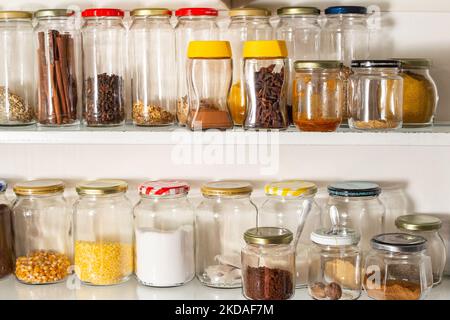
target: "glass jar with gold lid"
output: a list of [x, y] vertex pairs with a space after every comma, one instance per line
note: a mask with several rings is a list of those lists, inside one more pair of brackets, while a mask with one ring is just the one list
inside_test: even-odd
[[128, 185], [125, 181], [105, 179], [85, 182], [77, 185], [76, 190], [80, 197], [74, 206], [75, 266], [75, 271], [82, 282], [93, 285], [110, 285], [127, 281], [133, 272], [133, 206], [126, 196]]
[[69, 273], [72, 262], [72, 213], [63, 195], [64, 189], [64, 183], [59, 180], [34, 180], [17, 183], [13, 189], [17, 197], [13, 207], [13, 218], [14, 244], [16, 256], [15, 271], [16, 278], [22, 283], [31, 284], [45, 284], [63, 281]]
[[241, 249], [245, 244], [242, 236], [245, 231], [256, 226], [257, 209], [250, 198], [252, 187], [248, 182], [224, 180], [206, 183], [201, 189], [204, 198], [196, 209], [196, 276], [205, 285], [213, 287], [230, 288], [241, 286]]

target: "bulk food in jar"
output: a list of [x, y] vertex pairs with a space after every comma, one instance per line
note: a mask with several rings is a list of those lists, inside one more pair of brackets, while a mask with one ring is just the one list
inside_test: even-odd
[[250, 40], [272, 40], [272, 28], [269, 21], [271, 13], [268, 9], [260, 8], [237, 8], [229, 10], [230, 22], [226, 35], [231, 45], [233, 57], [233, 71], [232, 75], [233, 81], [229, 95], [228, 101], [232, 117], [235, 125], [242, 125], [244, 120], [246, 104], [246, 98], [244, 93], [245, 87], [243, 73], [243, 63], [242, 50], [244, 42]]
[[410, 234], [421, 236], [427, 240], [426, 254], [431, 258], [433, 278], [433, 286], [437, 285], [441, 283], [444, 269], [446, 262], [446, 247], [444, 241], [439, 232], [441, 228], [442, 224], [441, 220], [439, 218], [429, 215], [416, 214], [412, 215], [404, 215], [397, 218], [395, 224], [400, 231]]
[[336, 131], [340, 125], [342, 120], [342, 111], [344, 107], [344, 83], [341, 74], [341, 63], [338, 61], [330, 61], [326, 60], [316, 61], [311, 61], [299, 60], [294, 63], [295, 71], [295, 77], [293, 87], [294, 92], [293, 105], [293, 121], [297, 128], [302, 131], [312, 131], [325, 132]]
[[310, 236], [311, 232], [321, 227], [321, 211], [314, 198], [317, 192], [317, 186], [312, 182], [297, 180], [284, 180], [286, 181], [272, 182], [266, 185], [264, 189], [267, 198], [258, 211], [258, 227], [279, 227], [291, 230], [294, 234], [294, 240], [293, 245], [296, 251], [296, 265], [295, 276], [296, 288], [304, 287], [307, 285], [308, 271], [308, 252], [311, 247]]
[[0, 11], [0, 41], [2, 45], [0, 52], [0, 126], [23, 125], [33, 124], [35, 122], [34, 103], [34, 56], [30, 53], [34, 52], [33, 39], [32, 14], [30, 12], [18, 11]]
[[13, 243], [12, 220], [12, 212], [10, 207], [10, 203], [4, 194], [8, 186], [5, 180], [0, 180], [0, 279], [14, 272], [14, 252]]
[[79, 198], [74, 205], [75, 271], [78, 277], [83, 283], [93, 285], [112, 285], [127, 281], [133, 272], [133, 240], [134, 234], [133, 229], [133, 206], [126, 196], [128, 186], [125, 181], [104, 179], [79, 183], [76, 188]]
[[62, 126], [75, 125], [79, 123], [79, 114], [81, 99], [81, 39], [80, 32], [76, 25], [75, 11], [63, 9], [46, 9], [37, 11], [35, 15], [37, 22], [35, 33], [37, 73], [38, 99], [36, 116], [39, 125], [48, 126]]
[[28, 284], [43, 284], [54, 283], [62, 281], [69, 275], [72, 264], [73, 247], [72, 228], [72, 212], [63, 195], [64, 189], [64, 182], [57, 180], [34, 180], [17, 183], [13, 189], [17, 197], [13, 207], [13, 225], [16, 260], [15, 265], [15, 276], [20, 282]]
[[373, 238], [371, 242], [372, 249], [365, 261], [363, 285], [366, 292], [369, 297], [376, 300], [415, 300], [424, 299], [431, 289], [433, 282], [432, 270], [430, 257], [426, 255], [425, 251], [427, 243], [425, 238], [418, 236], [401, 233], [390, 233], [386, 234], [381, 234]]
[[246, 245], [242, 250], [243, 295], [248, 299], [255, 300], [285, 300], [289, 299], [294, 295], [295, 289], [295, 250], [291, 243], [293, 239], [293, 235], [291, 231], [283, 228], [269, 227], [260, 227], [247, 230], [244, 234]]
[[132, 71], [132, 117], [134, 125], [143, 126], [164, 126], [174, 124], [176, 120], [176, 92], [172, 89], [176, 81], [175, 52], [175, 33], [170, 21], [172, 12], [168, 9], [158, 8], [144, 8], [131, 11], [132, 23], [129, 31]]
[[285, 70], [287, 63], [287, 50], [285, 41], [276, 41], [246, 41], [243, 48], [244, 66], [245, 91], [247, 104], [244, 125], [244, 129], [286, 129], [288, 126], [288, 118], [286, 105], [287, 83], [287, 75]]
[[126, 60], [127, 56], [126, 51], [126, 30], [123, 24], [124, 11], [117, 9], [88, 9], [83, 11], [82, 15], [84, 22], [82, 30], [83, 68], [84, 79], [83, 92], [84, 101], [83, 120], [85, 124], [90, 127], [113, 126], [123, 125], [125, 118], [125, 102]]
[[231, 48], [228, 41], [193, 41], [189, 43], [187, 72], [188, 76], [188, 102], [189, 106], [188, 121], [187, 125], [191, 130], [218, 129], [227, 129], [233, 127], [233, 122], [228, 107], [227, 99], [231, 83], [232, 62], [231, 55]]
[[218, 14], [218, 10], [211, 8], [181, 8], [176, 11], [175, 15], [178, 19], [178, 23], [175, 29], [176, 45], [176, 58], [177, 92], [177, 107], [176, 112], [178, 123], [184, 127], [187, 123], [189, 109], [188, 98], [188, 91], [187, 54], [188, 46], [191, 41], [198, 41], [219, 40], [219, 29], [216, 21]]
[[402, 127], [403, 89], [403, 79], [399, 74], [400, 62], [393, 60], [356, 60], [352, 62], [352, 68], [353, 74], [349, 77], [348, 96], [349, 127], [353, 129], [375, 131], [385, 131], [398, 129]]
[[319, 300], [357, 300], [361, 293], [361, 257], [358, 246], [360, 238], [359, 233], [354, 230], [345, 228], [335, 227], [329, 230], [327, 229], [319, 229], [311, 233], [311, 240], [315, 245], [309, 254], [308, 292], [312, 298]]
[[201, 191], [204, 197], [202, 201], [196, 208], [196, 275], [200, 282], [207, 286], [222, 288], [232, 288], [241, 287], [241, 250], [245, 244], [242, 236], [245, 231], [256, 226], [257, 214], [257, 209], [250, 199], [252, 187], [249, 183], [242, 181], [218, 181], [203, 184]]
[[138, 281], [144, 285], [162, 287], [180, 286], [194, 278], [195, 274], [194, 236], [194, 209], [188, 200], [189, 185], [182, 181], [150, 181], [139, 185], [140, 200], [134, 209], [135, 227], [135, 271]]

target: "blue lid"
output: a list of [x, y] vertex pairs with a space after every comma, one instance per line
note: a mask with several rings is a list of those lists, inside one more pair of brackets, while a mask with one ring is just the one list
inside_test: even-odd
[[331, 14], [367, 14], [367, 9], [366, 7], [358, 6], [333, 6], [326, 9], [325, 8], [325, 13], [326, 15]]
[[343, 182], [339, 182], [328, 185], [328, 191], [329, 195], [333, 196], [354, 197], [359, 197], [376, 196], [381, 193], [381, 189], [378, 184], [372, 182], [360, 181], [347, 181]]
[[6, 181], [1, 179], [0, 180], [0, 192], [2, 192], [6, 191], [7, 187], [8, 186]]

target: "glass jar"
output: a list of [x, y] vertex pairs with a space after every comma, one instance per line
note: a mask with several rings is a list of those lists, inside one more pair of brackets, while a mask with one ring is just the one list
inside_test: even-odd
[[285, 68], [288, 62], [287, 57], [287, 49], [285, 41], [246, 41], [243, 48], [244, 66], [245, 91], [247, 104], [244, 125], [244, 129], [286, 129], [288, 126], [288, 118], [286, 106], [287, 84], [287, 76]]
[[81, 99], [81, 56], [81, 36], [76, 24], [75, 12], [71, 10], [59, 9], [47, 9], [36, 11], [35, 16], [38, 22], [35, 28], [35, 40], [37, 51], [37, 84], [38, 90], [37, 119], [38, 125], [49, 126], [66, 126], [79, 124], [79, 114]]
[[196, 275], [200, 282], [207, 286], [222, 288], [234, 288], [241, 287], [241, 250], [245, 244], [242, 236], [245, 231], [256, 226], [257, 216], [257, 209], [250, 199], [252, 187], [249, 183], [241, 181], [217, 181], [204, 184], [201, 190], [204, 198], [196, 209]]
[[295, 71], [294, 62], [297, 60], [319, 60], [320, 54], [320, 38], [321, 28], [319, 23], [320, 13], [320, 9], [313, 7], [284, 7], [277, 10], [280, 21], [275, 31], [276, 40], [282, 40], [286, 41], [288, 52], [288, 64], [286, 68], [288, 76], [287, 107], [290, 124], [294, 124], [292, 111], [293, 105], [293, 82], [295, 78]]
[[341, 75], [341, 63], [338, 61], [312, 61], [298, 60], [294, 65], [296, 74], [293, 86], [294, 87], [293, 118], [294, 123], [300, 131], [332, 132], [337, 130], [341, 123], [342, 119], [342, 112], [344, 105], [344, 84]]
[[9, 202], [5, 195], [5, 191], [7, 190], [7, 184], [4, 180], [0, 180], [0, 279], [14, 272], [14, 253], [13, 244], [12, 221], [12, 214]]
[[178, 19], [178, 23], [175, 29], [176, 45], [176, 63], [177, 69], [176, 74], [178, 78], [177, 85], [177, 120], [180, 125], [185, 126], [187, 123], [189, 109], [188, 98], [188, 86], [187, 81], [188, 77], [187, 68], [187, 54], [188, 46], [191, 41], [219, 40], [219, 29], [216, 20], [218, 13], [217, 9], [207, 8], [181, 8], [174, 13]]
[[446, 262], [446, 247], [444, 241], [439, 232], [441, 228], [442, 224], [441, 220], [439, 218], [428, 215], [404, 215], [397, 218], [395, 224], [400, 231], [415, 235], [421, 236], [427, 240], [427, 248], [425, 253], [431, 258], [433, 278], [433, 285], [435, 286], [441, 283], [444, 269]]
[[0, 41], [2, 45], [0, 52], [0, 126], [23, 125], [35, 124], [34, 101], [34, 57], [31, 53], [34, 51], [33, 40], [32, 15], [30, 12], [18, 11], [0, 11]]
[[233, 75], [232, 73], [233, 82], [228, 99], [231, 114], [235, 125], [243, 125], [246, 105], [244, 90], [243, 71], [243, 65], [242, 50], [244, 42], [250, 40], [272, 40], [272, 28], [269, 21], [271, 13], [269, 10], [261, 8], [237, 8], [229, 10], [230, 22], [227, 32], [227, 38], [231, 45], [233, 57]]
[[127, 281], [133, 272], [133, 206], [126, 196], [128, 186], [125, 181], [117, 180], [96, 180], [81, 183], [77, 185], [76, 190], [80, 197], [74, 205], [75, 270], [78, 277], [83, 283], [94, 285], [112, 285]]
[[423, 127], [432, 126], [439, 98], [436, 85], [430, 74], [431, 61], [427, 59], [418, 59], [402, 58], [400, 59], [395, 59], [401, 61], [401, 70], [400, 75], [403, 79], [403, 127]]
[[246, 246], [242, 249], [243, 293], [247, 299], [256, 300], [285, 300], [289, 299], [294, 295], [295, 289], [295, 250], [291, 243], [293, 239], [293, 233], [287, 229], [271, 227], [259, 227], [247, 230], [244, 235]]
[[363, 252], [370, 250], [370, 240], [376, 235], [384, 232], [385, 208], [379, 197], [382, 189], [376, 184], [371, 182], [357, 181], [348, 181], [346, 182], [339, 182], [328, 185], [329, 198], [322, 222], [324, 223], [324, 227], [331, 227], [333, 224], [343, 228], [348, 228], [356, 230], [361, 236], [360, 246]]
[[72, 264], [73, 245], [72, 232], [72, 212], [63, 195], [64, 185], [62, 181], [56, 180], [34, 180], [17, 183], [13, 188], [17, 198], [13, 206], [13, 224], [16, 260], [15, 267], [15, 275], [20, 282], [28, 284], [44, 284], [61, 282], [69, 275]]
[[84, 82], [84, 87], [83, 91], [84, 101], [83, 121], [88, 127], [115, 126], [122, 125], [125, 120], [125, 95], [126, 63], [126, 30], [123, 24], [124, 11], [117, 9], [87, 9], [82, 12], [84, 23], [82, 30], [83, 64]]
[[135, 271], [138, 281], [146, 286], [164, 287], [179, 286], [192, 280], [195, 275], [194, 232], [194, 210], [187, 198], [189, 186], [186, 182], [178, 181], [151, 181], [140, 184], [139, 189], [141, 199], [134, 208], [135, 228]]
[[317, 187], [314, 183], [300, 180], [287, 180], [285, 181], [273, 182], [265, 185], [265, 193], [268, 198], [265, 201], [258, 212], [258, 227], [279, 227], [288, 229], [295, 233], [294, 242], [294, 246], [296, 250], [296, 270], [295, 275], [297, 288], [305, 287], [307, 285], [308, 271], [308, 251], [311, 247], [310, 233], [321, 226], [321, 211], [314, 198], [317, 192]]
[[386, 131], [401, 128], [402, 122], [403, 79], [399, 74], [400, 62], [392, 60], [358, 60], [352, 62], [352, 68], [353, 74], [349, 77], [348, 97], [349, 126], [353, 129], [375, 131]]
[[364, 289], [369, 297], [376, 300], [415, 300], [424, 299], [432, 287], [433, 281], [431, 262], [430, 257], [425, 254], [426, 244], [426, 239], [422, 237], [400, 233], [380, 234], [373, 238], [371, 242], [372, 250], [365, 260], [365, 273], [363, 283]]
[[188, 126], [191, 130], [220, 129], [227, 129], [233, 127], [233, 122], [228, 107], [227, 99], [231, 83], [232, 62], [231, 55], [231, 48], [228, 41], [193, 41], [189, 43], [188, 54], [188, 101], [189, 105], [188, 122]]
[[319, 300], [357, 300], [361, 293], [361, 256], [359, 252], [358, 243], [361, 237], [355, 230], [343, 228], [329, 229], [319, 229], [311, 234], [311, 240], [316, 246], [310, 251], [309, 260], [308, 292], [312, 298]]
[[172, 11], [165, 9], [148, 8], [150, 9], [137, 9], [130, 12], [133, 19], [129, 32], [131, 55], [133, 105], [132, 106], [132, 117], [134, 125], [143, 126], [162, 126], [173, 125], [176, 121], [175, 107], [176, 93], [171, 89], [176, 82], [175, 53], [175, 32], [170, 22]]

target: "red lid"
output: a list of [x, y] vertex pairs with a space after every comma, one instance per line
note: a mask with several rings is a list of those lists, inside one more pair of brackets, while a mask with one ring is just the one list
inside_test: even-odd
[[164, 196], [168, 196], [188, 193], [190, 188], [188, 184], [184, 181], [168, 180], [160, 180], [158, 181], [151, 181], [145, 182], [140, 185], [138, 189], [141, 195]]
[[176, 10], [175, 14], [177, 17], [184, 16], [218, 16], [218, 10], [217, 10], [213, 8], [181, 8], [177, 10]]
[[109, 8], [90, 8], [92, 9], [87, 9], [82, 12], [82, 17], [124, 17], [124, 11], [119, 9]]

